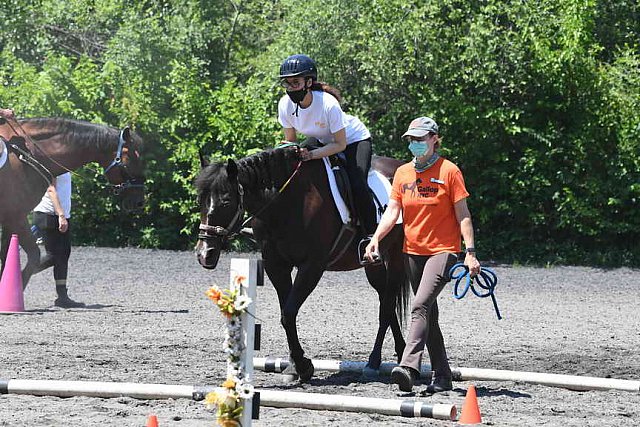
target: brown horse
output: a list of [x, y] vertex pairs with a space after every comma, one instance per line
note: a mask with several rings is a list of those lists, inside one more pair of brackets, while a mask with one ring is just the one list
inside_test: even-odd
[[[331, 260], [332, 248], [343, 226], [331, 193], [323, 161], [300, 162], [297, 148], [289, 147], [265, 151], [239, 160], [211, 164], [202, 170], [196, 182], [201, 213], [200, 233], [196, 251], [198, 260], [204, 268], [215, 269], [224, 243], [241, 230], [245, 212], [251, 213], [254, 235], [261, 244], [265, 270], [277, 292], [281, 311], [281, 321], [286, 333], [292, 367], [304, 382], [313, 376], [314, 368], [310, 359], [306, 358], [298, 338], [296, 318], [301, 306], [317, 285], [324, 271], [346, 271], [360, 268], [356, 238], [337, 260]], [[390, 327], [394, 338], [396, 354], [400, 357], [405, 346], [398, 317], [403, 318], [410, 292], [402, 256], [403, 233], [402, 226], [398, 224], [381, 243], [381, 252], [384, 263], [365, 267], [367, 279], [377, 292], [379, 300], [379, 328], [367, 365], [369, 369], [378, 370], [381, 363], [381, 351], [386, 332]], [[373, 165], [384, 170], [382, 174], [389, 177], [401, 162], [379, 158], [374, 160]], [[356, 318], [362, 313], [354, 306], [354, 311], [344, 314]], [[291, 274], [295, 266], [297, 271], [293, 282]], [[347, 285], [343, 292], [350, 292]]]
[[142, 143], [141, 137], [130, 131], [128, 127], [121, 130], [103, 125], [59, 118], [44, 118], [19, 120], [0, 118], [0, 135], [6, 144], [8, 159], [0, 169], [0, 224], [2, 228], [2, 239], [0, 252], [3, 268], [11, 234], [18, 234], [20, 243], [29, 258], [22, 272], [23, 287], [26, 286], [32, 274], [38, 271], [40, 263], [40, 251], [30, 230], [27, 215], [40, 201], [54, 177], [66, 172], [74, 170], [90, 162], [96, 162], [104, 168], [104, 175], [114, 187], [114, 192], [123, 195], [123, 206], [126, 210], [141, 208], [144, 202], [143, 174], [139, 151]]

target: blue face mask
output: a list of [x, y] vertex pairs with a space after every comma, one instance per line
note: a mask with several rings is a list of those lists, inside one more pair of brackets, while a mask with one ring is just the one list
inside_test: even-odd
[[412, 154], [416, 157], [420, 157], [424, 156], [427, 152], [429, 148], [429, 145], [423, 142], [411, 141], [408, 146], [409, 149]]

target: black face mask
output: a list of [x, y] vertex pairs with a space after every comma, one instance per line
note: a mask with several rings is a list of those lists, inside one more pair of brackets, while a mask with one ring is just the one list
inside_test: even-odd
[[303, 89], [292, 91], [286, 91], [287, 95], [290, 97], [291, 101], [297, 104], [299, 104], [303, 100], [307, 93], [307, 89], [303, 87]]

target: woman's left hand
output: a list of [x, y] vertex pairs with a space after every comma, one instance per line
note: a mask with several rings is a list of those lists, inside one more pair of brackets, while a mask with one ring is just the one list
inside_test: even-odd
[[301, 160], [306, 161], [313, 160], [313, 152], [305, 148], [300, 148], [299, 153]]
[[475, 253], [467, 253], [465, 257], [465, 259], [464, 264], [468, 267], [471, 277], [473, 277], [480, 273], [481, 267], [479, 262], [476, 257]]
[[68, 222], [65, 216], [64, 215], [60, 215], [59, 218], [59, 232], [61, 233], [65, 233], [68, 229]]

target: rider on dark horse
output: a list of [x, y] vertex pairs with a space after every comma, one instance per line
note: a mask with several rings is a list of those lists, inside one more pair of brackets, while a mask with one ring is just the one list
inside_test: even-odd
[[367, 185], [367, 176], [371, 165], [372, 145], [370, 132], [358, 118], [343, 112], [340, 104], [341, 98], [338, 90], [322, 82], [317, 81], [317, 68], [315, 62], [306, 55], [297, 54], [288, 57], [280, 67], [279, 77], [282, 85], [288, 93], [280, 99], [278, 107], [279, 121], [283, 127], [286, 142], [296, 142], [298, 132], [309, 138], [316, 138], [323, 147], [312, 151], [302, 148], [300, 154], [303, 161], [323, 158], [339, 153], [344, 154], [345, 168], [350, 182], [356, 213], [365, 236], [372, 236], [377, 226], [375, 206]]

